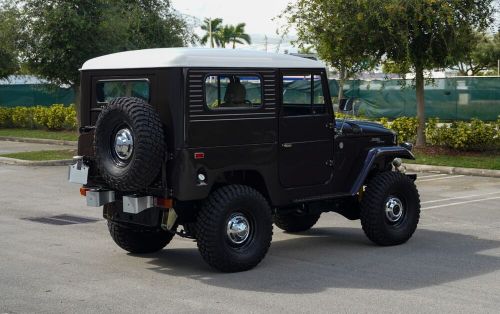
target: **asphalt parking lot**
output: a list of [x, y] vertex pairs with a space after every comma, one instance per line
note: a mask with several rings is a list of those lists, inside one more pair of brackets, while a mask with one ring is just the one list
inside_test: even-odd
[[351, 222], [334, 213], [324, 214], [315, 228], [301, 235], [287, 234], [275, 228], [272, 246], [265, 260], [255, 269], [244, 273], [224, 274], [212, 271], [201, 258], [193, 241], [176, 237], [166, 249], [158, 253], [144, 256], [127, 254], [115, 245], [109, 235], [100, 210], [86, 207], [78, 192], [78, 186], [66, 183], [66, 167], [25, 167], [0, 165], [0, 313], [94, 313], [98, 312], [205, 313], [293, 313], [382, 312], [409, 313], [413, 312], [498, 313], [500, 306], [500, 179], [427, 173], [421, 174], [417, 182], [422, 200], [422, 213], [419, 228], [413, 238], [405, 245], [385, 248], [372, 245], [364, 235], [358, 221]]

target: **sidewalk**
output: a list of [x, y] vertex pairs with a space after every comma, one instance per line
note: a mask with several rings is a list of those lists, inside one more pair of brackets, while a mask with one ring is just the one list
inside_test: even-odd
[[69, 149], [72, 147], [67, 146], [52, 144], [30, 143], [24, 142], [0, 141], [0, 155], [12, 153], [23, 152], [35, 151], [50, 150], [60, 150]]
[[[76, 143], [72, 145], [63, 142], [55, 141], [51, 141], [52, 144], [44, 144], [43, 141], [19, 138], [14, 141], [2, 139], [0, 139], [0, 155], [21, 152], [41, 151], [64, 150], [75, 148], [76, 150]], [[3, 157], [0, 156], [0, 164], [34, 166], [58, 166], [71, 164], [72, 160], [56, 160], [34, 161]]]

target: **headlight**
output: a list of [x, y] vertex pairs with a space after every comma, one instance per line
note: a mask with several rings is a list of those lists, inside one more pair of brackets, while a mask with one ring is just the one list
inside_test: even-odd
[[407, 150], [411, 152], [413, 148], [413, 144], [412, 144], [408, 142], [405, 142], [400, 145], [400, 146], [407, 149]]

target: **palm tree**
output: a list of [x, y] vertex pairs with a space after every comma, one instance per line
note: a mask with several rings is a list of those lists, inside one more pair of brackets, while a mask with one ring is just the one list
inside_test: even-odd
[[225, 25], [220, 31], [218, 35], [220, 40], [220, 45], [222, 48], [226, 48], [226, 44], [232, 43], [231, 42], [235, 33], [235, 27], [231, 25]]
[[235, 49], [236, 44], [242, 44], [246, 42], [247, 44], [251, 44], [251, 37], [247, 34], [245, 32], [245, 28], [246, 24], [244, 23], [240, 23], [235, 26], [231, 26], [232, 33], [231, 37], [230, 42], [232, 42], [232, 48]]
[[206, 33], [201, 39], [201, 44], [205, 45], [208, 41], [211, 48], [217, 47], [221, 46], [221, 40], [220, 35], [223, 29], [222, 24], [223, 20], [220, 18], [211, 19], [209, 18], [205, 18], [204, 23], [201, 27]]

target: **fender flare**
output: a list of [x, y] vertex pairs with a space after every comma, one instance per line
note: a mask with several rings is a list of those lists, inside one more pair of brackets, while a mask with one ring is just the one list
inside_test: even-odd
[[355, 181], [350, 191], [351, 196], [355, 196], [363, 185], [373, 165], [379, 157], [387, 157], [408, 159], [415, 160], [415, 158], [412, 152], [405, 148], [400, 146], [393, 146], [391, 147], [376, 147], [369, 150], [367, 155], [364, 161], [363, 167]]

